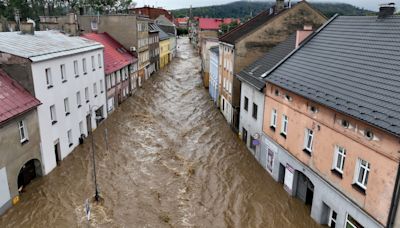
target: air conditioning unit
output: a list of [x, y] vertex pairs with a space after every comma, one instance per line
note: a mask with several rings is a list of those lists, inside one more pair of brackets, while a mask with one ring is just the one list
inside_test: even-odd
[[134, 46], [130, 47], [130, 51], [133, 52], [137, 51], [136, 50], [136, 48], [137, 47]]

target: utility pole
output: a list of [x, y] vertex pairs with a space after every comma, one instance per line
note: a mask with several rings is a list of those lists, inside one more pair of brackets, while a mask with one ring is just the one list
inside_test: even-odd
[[[94, 180], [95, 188], [95, 201], [98, 202], [100, 198], [98, 188], [97, 181], [96, 168], [95, 155], [94, 138], [94, 133], [92, 129], [91, 134], [91, 138], [92, 153], [93, 165]], [[90, 106], [92, 107], [89, 107], [90, 115], [90, 120], [92, 120], [92, 114], [93, 110], [92, 110], [94, 106]]]

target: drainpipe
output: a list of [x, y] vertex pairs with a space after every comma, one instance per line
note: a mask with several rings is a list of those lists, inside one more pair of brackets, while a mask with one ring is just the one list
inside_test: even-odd
[[387, 224], [387, 228], [394, 228], [395, 218], [396, 220], [396, 214], [398, 209], [400, 197], [400, 162], [398, 167], [396, 179], [395, 186], [392, 199], [389, 215]]

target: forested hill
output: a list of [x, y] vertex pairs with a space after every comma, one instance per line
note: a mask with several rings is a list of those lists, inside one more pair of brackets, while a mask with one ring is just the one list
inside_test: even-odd
[[[270, 8], [276, 2], [258, 2], [238, 1], [232, 3], [221, 5], [210, 6], [204, 7], [197, 7], [192, 9], [193, 16], [207, 17], [224, 18], [230, 17], [235, 18], [240, 18], [244, 19], [250, 17], [250, 14], [254, 16], [259, 13], [263, 10]], [[356, 7], [349, 4], [341, 3], [309, 3], [312, 5], [323, 13], [328, 17], [330, 17], [337, 13], [341, 15], [366, 15], [373, 14], [373, 12]], [[172, 10], [173, 15], [176, 17], [183, 17], [189, 15], [189, 8], [184, 9]]]

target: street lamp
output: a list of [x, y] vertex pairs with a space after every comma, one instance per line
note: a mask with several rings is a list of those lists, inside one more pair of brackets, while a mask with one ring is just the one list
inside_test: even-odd
[[[95, 189], [95, 201], [97, 201], [98, 202], [100, 198], [98, 189], [97, 180], [96, 169], [95, 156], [94, 139], [94, 134], [92, 129], [91, 136], [91, 144], [92, 150], [93, 168], [94, 177]], [[92, 116], [93, 108], [97, 107], [98, 108], [97, 106], [89, 106], [90, 117], [90, 121], [92, 120]], [[98, 120], [102, 119], [102, 117], [96, 115], [95, 119]]]

